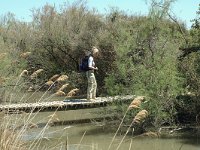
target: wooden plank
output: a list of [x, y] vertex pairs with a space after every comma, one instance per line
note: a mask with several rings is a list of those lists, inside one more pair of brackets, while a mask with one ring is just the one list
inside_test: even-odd
[[39, 112], [50, 111], [63, 111], [81, 109], [85, 109], [101, 107], [105, 107], [109, 104], [116, 102], [124, 102], [132, 100], [135, 96], [131, 95], [126, 95], [128, 96], [124, 96], [106, 97], [98, 97], [96, 100], [92, 101], [88, 101], [85, 99], [73, 99], [61, 101], [44, 102], [30, 103], [11, 104], [4, 105], [0, 105], [0, 111], [4, 111], [8, 113], [17, 112], [25, 112], [29, 113], [32, 112], [36, 112], [41, 111]]

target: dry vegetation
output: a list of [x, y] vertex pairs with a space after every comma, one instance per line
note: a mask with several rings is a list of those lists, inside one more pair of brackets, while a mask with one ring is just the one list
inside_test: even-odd
[[[95, 46], [100, 50], [100, 57], [95, 61], [99, 69], [96, 75], [98, 86], [98, 95], [105, 96], [133, 94], [136, 95], [145, 95], [145, 97], [134, 99], [130, 105], [117, 105], [117, 110], [109, 110], [109, 113], [113, 113], [123, 120], [119, 125], [119, 129], [123, 122], [131, 122], [134, 115], [134, 122], [137, 124], [148, 118], [149, 124], [157, 128], [165, 124], [172, 125], [178, 123], [199, 123], [200, 105], [199, 100], [200, 86], [200, 64], [199, 66], [200, 55], [198, 50], [200, 41], [200, 10], [197, 11], [197, 18], [194, 20], [192, 28], [188, 30], [185, 25], [170, 16], [170, 6], [173, 1], [163, 1], [158, 4], [153, 0], [148, 16], [141, 16], [129, 15], [117, 9], [111, 9], [109, 13], [105, 15], [100, 14], [94, 10], [89, 10], [84, 2], [80, 1], [69, 5], [64, 5], [58, 10], [54, 6], [46, 5], [40, 9], [32, 9], [33, 21], [30, 23], [21, 22], [15, 19], [14, 15], [7, 13], [0, 22], [0, 103], [12, 102], [13, 94], [11, 89], [26, 92], [35, 92], [40, 91], [49, 92], [53, 95], [68, 97], [85, 94], [87, 88], [85, 75], [77, 71], [78, 64], [80, 59], [84, 55], [84, 51], [88, 50]], [[2, 134], [0, 134], [2, 150], [7, 149], [24, 148], [24, 144], [21, 140], [21, 137], [31, 122], [27, 119], [23, 130], [15, 132], [14, 128], [10, 128], [12, 124], [11, 120], [0, 119], [3, 121], [0, 130]], [[193, 44], [198, 49], [188, 53], [181, 61], [177, 59], [180, 47], [185, 46], [186, 48]], [[11, 94], [7, 95], [7, 90], [11, 90]], [[36, 142], [32, 149], [40, 142]], [[125, 115], [130, 117], [126, 120]], [[147, 103], [143, 103], [145, 98]], [[1, 118], [5, 118], [4, 114]]]

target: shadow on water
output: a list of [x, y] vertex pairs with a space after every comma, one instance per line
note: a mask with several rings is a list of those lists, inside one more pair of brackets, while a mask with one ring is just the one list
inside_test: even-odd
[[[92, 146], [96, 145], [96, 150], [103, 150], [107, 149], [110, 143], [117, 128], [102, 126], [95, 125], [90, 123], [91, 124], [85, 124], [70, 126], [59, 126], [49, 127], [46, 131], [42, 136], [41, 141], [41, 147], [46, 145], [46, 147], [50, 146], [52, 147], [59, 144], [64, 145], [67, 140], [68, 142], [68, 150], [77, 150], [77, 145], [81, 144], [80, 150], [94, 150], [94, 146], [92, 149]], [[131, 143], [132, 147], [130, 150], [199, 150], [200, 143], [199, 138], [199, 133], [195, 131], [189, 131], [179, 132], [159, 137], [161, 138], [139, 137], [135, 137], [128, 135], [127, 136], [121, 146], [119, 150], [128, 150]], [[37, 136], [41, 129], [32, 129], [26, 135], [25, 139], [31, 141]], [[124, 134], [120, 135], [117, 135], [110, 150], [115, 150], [122, 138]], [[54, 150], [62, 150], [60, 147]]]
[[[32, 121], [33, 123], [42, 125], [36, 128], [28, 129], [24, 136], [23, 140], [30, 143], [36, 140], [40, 140], [38, 149], [43, 149], [66, 150], [65, 144], [67, 140], [68, 150], [78, 150], [78, 145], [81, 145], [79, 150], [107, 150], [108, 147], [117, 129], [117, 124], [115, 127], [111, 126], [105, 126], [103, 122], [87, 119], [85, 118], [100, 117], [93, 112], [99, 110], [97, 109], [86, 110], [66, 111], [56, 112], [54, 119], [61, 120], [56, 123], [54, 120], [54, 125], [49, 124], [44, 131], [45, 124], [49, 119], [48, 117], [54, 113], [46, 112], [38, 113]], [[199, 150], [200, 144], [199, 134], [200, 132], [199, 130], [189, 130], [185, 131], [181, 131], [175, 132], [166, 136], [162, 136], [159, 138], [141, 137], [137, 138], [132, 136], [128, 134], [119, 150]], [[119, 131], [119, 133], [116, 137], [110, 150], [115, 150], [124, 135], [124, 131]], [[77, 123], [70, 123], [71, 119], [72, 120], [80, 120], [78, 121], [73, 121]], [[33, 102], [36, 100], [34, 99], [27, 101], [29, 102]], [[54, 98], [51, 99], [53, 102]], [[59, 123], [62, 122], [62, 124]]]
[[184, 145], [186, 144], [187, 145], [192, 145], [200, 147], [200, 137], [198, 136], [199, 137], [186, 138], [182, 139], [183, 146]]
[[177, 144], [180, 144], [180, 147], [176, 150], [190, 150], [188, 149], [193, 150], [194, 148], [194, 150], [198, 149], [199, 150], [200, 144], [200, 131], [199, 127], [185, 127], [187, 128], [183, 128], [178, 131], [176, 131], [172, 133], [165, 134], [161, 136], [161, 140], [162, 139], [166, 141], [169, 140], [173, 140], [177, 142]]
[[200, 130], [198, 129], [192, 129], [189, 131], [187, 131], [183, 133], [179, 133], [179, 135], [175, 138], [181, 138], [181, 143], [184, 145], [192, 145], [200, 147]]
[[[56, 112], [56, 116], [62, 121], [60, 122], [64, 122], [67, 124], [56, 124], [52, 126], [50, 123], [44, 131], [44, 125], [40, 127], [36, 128], [29, 129], [24, 136], [25, 141], [30, 143], [35, 140], [40, 140], [40, 146], [41, 150], [44, 146], [47, 149], [52, 146], [56, 150], [65, 150], [65, 148], [60, 148], [59, 146], [55, 148], [58, 145], [65, 145], [66, 141], [68, 141], [68, 150], [78, 150], [77, 145], [81, 142], [81, 146], [80, 150], [95, 150], [92, 146], [96, 145], [96, 150], [106, 150], [108, 147], [116, 131], [118, 126], [105, 126], [103, 122], [93, 120], [88, 123], [82, 122], [78, 124], [69, 124], [71, 119], [74, 120], [86, 120], [83, 118], [89, 118], [94, 117], [93, 111], [91, 114], [91, 109], [87, 110], [67, 111]], [[176, 131], [171, 134], [167, 133], [166, 135], [159, 138], [141, 137], [134, 137], [128, 134], [122, 144], [122, 147], [118, 150], [129, 150], [130, 143], [133, 145], [130, 150], [199, 150], [200, 145], [199, 136], [199, 130], [194, 130], [189, 129], [183, 130]], [[44, 123], [48, 121], [47, 116], [52, 115], [52, 112], [41, 112], [34, 118], [33, 123]], [[110, 150], [116, 150], [116, 148], [123, 137], [125, 132], [124, 131], [129, 127], [122, 127], [116, 137]]]

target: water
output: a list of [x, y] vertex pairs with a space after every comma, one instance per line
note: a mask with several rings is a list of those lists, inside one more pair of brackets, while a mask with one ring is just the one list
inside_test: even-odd
[[[37, 124], [38, 126], [28, 129], [23, 136], [23, 140], [28, 143], [26, 144], [31, 147], [29, 148], [42, 150], [46, 149], [50, 150], [107, 150], [118, 127], [110, 127], [104, 126], [104, 123], [100, 123], [96, 122], [88, 124], [77, 124], [65, 125], [51, 126], [51, 121], [55, 121], [78, 120], [88, 118], [94, 118], [99, 117], [97, 113], [94, 113], [99, 110], [96, 108], [94, 109], [89, 109], [77, 110], [53, 112], [45, 112], [35, 113], [31, 114], [29, 123], [33, 124]], [[195, 132], [190, 131], [186, 133], [175, 133], [166, 137], [162, 138], [139, 137], [134, 137], [128, 134], [119, 147], [119, 145], [124, 135], [117, 135], [112, 144], [110, 150], [116, 150], [118, 147], [118, 150], [200, 150], [200, 144], [199, 133]], [[28, 99], [28, 102], [34, 102], [41, 98], [43, 94], [42, 93], [35, 96], [31, 95], [32, 98]], [[10, 117], [16, 118], [20, 116], [25, 121], [29, 114], [15, 114]], [[45, 95], [46, 100], [63, 100], [63, 98], [50, 97], [50, 99], [48, 95]], [[23, 125], [24, 121], [18, 121], [18, 126]], [[21, 101], [27, 98], [25, 97], [30, 97], [30, 93], [29, 95], [25, 95]], [[46, 125], [47, 121], [49, 124]], [[22, 97], [22, 95], [19, 96]]]
[[[52, 127], [48, 128], [44, 134], [43, 134], [41, 139], [41, 143], [40, 147], [46, 147], [61, 150], [65, 150], [66, 141], [68, 146], [68, 150], [74, 150], [78, 149], [78, 145], [81, 150], [95, 150], [93, 149], [102, 150], [107, 150], [110, 143], [113, 137], [114, 133], [109, 132], [109, 129], [104, 129], [103, 127], [86, 124], [82, 125], [72, 126], [62, 126]], [[191, 138], [178, 137], [174, 138], [175, 137], [163, 138], [150, 138], [144, 137], [136, 138], [132, 138], [129, 136], [127, 136], [124, 141], [121, 145], [119, 149], [122, 150], [129, 150], [127, 149], [136, 150], [191, 150], [200, 150], [200, 143], [198, 139], [193, 137]], [[29, 131], [27, 135], [24, 138], [31, 141], [37, 136], [40, 130], [36, 129], [32, 129], [34, 130]], [[121, 136], [117, 136], [112, 145], [111, 150], [115, 150], [118, 145], [123, 137]], [[130, 147], [131, 144], [131, 149]]]
[[[23, 138], [27, 142], [32, 142], [39, 139], [39, 149], [43, 149], [64, 150], [72, 150], [107, 150], [111, 142], [117, 128], [106, 127], [103, 123], [92, 123], [88, 124], [64, 125], [42, 127], [30, 129], [27, 131]], [[200, 143], [198, 135], [200, 135], [190, 131], [182, 133], [174, 133], [165, 137], [160, 138], [140, 137], [135, 137], [128, 135], [123, 141], [118, 150], [200, 150]], [[91, 112], [99, 110], [97, 109], [87, 109], [81, 110], [60, 112], [56, 112], [56, 118], [59, 118], [59, 120], [71, 120], [75, 119], [92, 118], [97, 116]], [[47, 116], [52, 115], [52, 112], [41, 112], [34, 118], [33, 122], [39, 123], [48, 121]], [[117, 135], [112, 145], [110, 150], [115, 150], [118, 146], [124, 135]]]

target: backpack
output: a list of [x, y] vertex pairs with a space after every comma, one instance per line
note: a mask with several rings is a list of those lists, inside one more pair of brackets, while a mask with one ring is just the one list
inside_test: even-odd
[[79, 70], [83, 72], [85, 72], [89, 70], [90, 70], [88, 65], [88, 61], [90, 56], [84, 56], [86, 57], [82, 58], [81, 63], [79, 65]]

